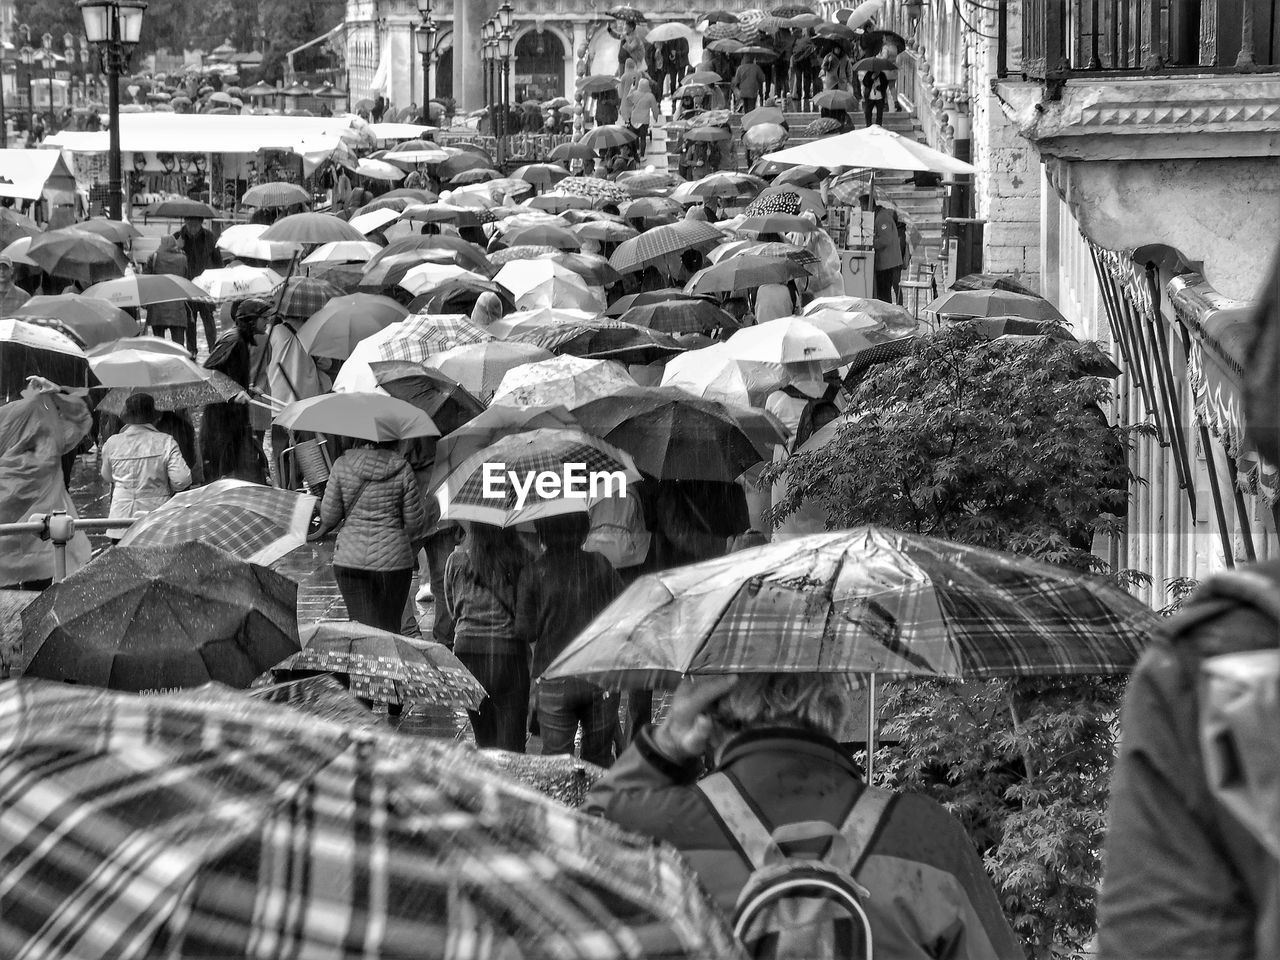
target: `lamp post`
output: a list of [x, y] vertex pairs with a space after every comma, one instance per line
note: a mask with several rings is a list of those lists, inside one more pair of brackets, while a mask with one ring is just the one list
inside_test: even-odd
[[20, 58], [25, 67], [26, 78], [25, 83], [28, 107], [27, 128], [29, 136], [34, 126], [34, 103], [32, 93], [32, 80], [31, 73], [35, 59], [35, 52], [29, 44], [24, 44], [19, 53]]
[[502, 107], [503, 163], [505, 163], [507, 128], [510, 116], [510, 88], [512, 40], [511, 31], [514, 11], [510, 0], [504, 0], [495, 15], [496, 29], [497, 56], [501, 72], [501, 91], [500, 100]]
[[56, 65], [56, 56], [53, 50], [53, 36], [49, 32], [42, 36], [43, 45], [41, 54], [47, 77], [49, 98], [48, 111], [49, 117], [47, 127], [48, 133], [52, 134], [55, 130], [54, 97], [54, 72]]
[[147, 4], [144, 0], [79, 0], [77, 5], [81, 11], [88, 41], [99, 46], [107, 67], [108, 81], [109, 143], [109, 213], [111, 219], [122, 220], [122, 182], [119, 116], [119, 82], [121, 70], [127, 66], [132, 50], [139, 40], [143, 17]]
[[429, 104], [431, 99], [432, 71], [436, 61], [435, 52], [436, 37], [438, 28], [432, 16], [432, 0], [417, 0], [418, 10], [422, 19], [421, 27], [417, 35], [418, 51], [421, 57], [423, 72], [423, 118], [429, 121], [430, 115]]
[[6, 111], [4, 96], [5, 56], [5, 45], [0, 41], [0, 149], [7, 149], [8, 145], [7, 140], [8, 135], [7, 126], [8, 121]]
[[482, 59], [484, 64], [485, 82], [485, 94], [491, 135], [494, 135], [496, 145], [497, 127], [497, 111], [495, 107], [495, 93], [494, 74], [496, 46], [494, 40], [495, 31], [494, 22], [490, 19], [484, 23], [481, 33], [482, 39]]
[[76, 56], [75, 37], [69, 32], [63, 35], [64, 56], [67, 74], [67, 107], [75, 106], [75, 60]]

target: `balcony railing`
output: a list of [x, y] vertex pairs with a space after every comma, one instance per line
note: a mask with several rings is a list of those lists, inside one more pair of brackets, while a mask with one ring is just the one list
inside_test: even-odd
[[1008, 62], [1008, 34], [1005, 16], [1000, 16], [999, 67], [1000, 76], [1021, 74], [1029, 80], [1058, 81], [1077, 76], [1132, 75], [1137, 76], [1170, 73], [1233, 73], [1275, 68], [1280, 48], [1280, 0], [1022, 0], [1021, 62]]

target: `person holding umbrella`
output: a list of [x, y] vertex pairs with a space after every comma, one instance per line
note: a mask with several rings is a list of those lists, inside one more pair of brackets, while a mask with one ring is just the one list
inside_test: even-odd
[[266, 459], [255, 437], [246, 401], [257, 392], [252, 386], [251, 359], [263, 321], [271, 305], [258, 297], [237, 302], [233, 310], [234, 329], [219, 337], [204, 366], [228, 376], [245, 390], [244, 396], [225, 403], [210, 404], [205, 407], [200, 429], [200, 446], [203, 462], [203, 475], [206, 482], [231, 477], [258, 483], [266, 483]]
[[[155, 425], [158, 418], [153, 397], [149, 393], [139, 392], [130, 395], [125, 402], [123, 415], [124, 429], [106, 440], [101, 447], [101, 477], [113, 487], [109, 515], [113, 519], [142, 517], [162, 505], [175, 493], [187, 489], [192, 483], [191, 471], [174, 438], [158, 430]], [[121, 540], [127, 528], [109, 530], [106, 535], [114, 541]]]
[[754, 58], [744, 58], [743, 62], [737, 68], [732, 79], [732, 89], [741, 101], [742, 114], [746, 114], [755, 109], [761, 90], [765, 84], [767, 79], [763, 71]]
[[[198, 216], [184, 217], [183, 227], [173, 237], [181, 247], [186, 259], [186, 279], [192, 279], [209, 269], [222, 267], [221, 254], [216, 245], [216, 238], [203, 224], [203, 219]], [[217, 333], [212, 305], [207, 303], [190, 304], [192, 315], [187, 334], [187, 348], [193, 356], [197, 353], [198, 346], [195, 319], [197, 315], [204, 328], [208, 347], [211, 352], [217, 338]]]

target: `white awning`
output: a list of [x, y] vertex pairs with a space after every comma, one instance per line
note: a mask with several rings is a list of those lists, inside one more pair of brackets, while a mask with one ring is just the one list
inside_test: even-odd
[[63, 160], [60, 149], [6, 149], [0, 151], [0, 196], [27, 199], [38, 199], [46, 188], [75, 190], [75, 181]]
[[[274, 115], [196, 115], [169, 113], [137, 113], [120, 115], [121, 148], [123, 152], [238, 154], [254, 153], [262, 149], [285, 150], [300, 154], [313, 151], [316, 142], [329, 142], [351, 126], [352, 118], [348, 115], [330, 118], [290, 117]], [[47, 138], [45, 143], [75, 152], [108, 152], [109, 133], [64, 131]]]

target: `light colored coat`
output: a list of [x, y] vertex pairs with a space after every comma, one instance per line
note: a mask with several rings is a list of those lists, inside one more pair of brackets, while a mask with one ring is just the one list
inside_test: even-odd
[[[104, 441], [101, 454], [101, 475], [113, 488], [109, 518], [138, 518], [163, 505], [174, 493], [187, 489], [192, 481], [190, 470], [173, 438], [146, 424], [133, 424]], [[110, 530], [108, 534], [112, 539], [120, 539], [126, 530]]]

